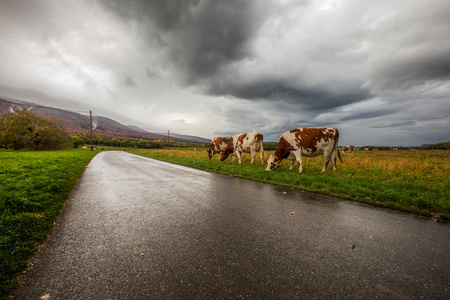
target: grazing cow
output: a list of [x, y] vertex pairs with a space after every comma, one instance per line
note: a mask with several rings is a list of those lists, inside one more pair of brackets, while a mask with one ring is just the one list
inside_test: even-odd
[[392, 150], [394, 151], [398, 151], [398, 147], [393, 147]]
[[302, 155], [309, 157], [319, 156], [323, 154], [324, 162], [322, 172], [325, 172], [328, 164], [331, 160], [333, 166], [333, 170], [336, 170], [336, 151], [342, 163], [342, 161], [339, 150], [337, 152], [339, 132], [336, 128], [298, 128], [286, 132], [281, 136], [275, 152], [268, 160], [266, 171], [271, 171], [278, 167], [279, 163], [282, 159], [287, 159], [291, 161], [291, 170], [296, 159], [299, 163], [299, 173], [302, 173]]
[[346, 145], [342, 151], [342, 153], [355, 153], [356, 151], [356, 146], [354, 145], [347, 145], [347, 147]]
[[247, 153], [251, 153], [252, 158], [251, 163], [253, 163], [255, 159], [256, 153], [259, 152], [262, 163], [264, 163], [263, 137], [263, 135], [259, 132], [254, 132], [252, 133], [245, 133], [236, 135], [230, 138], [229, 142], [225, 150], [221, 153], [220, 161], [225, 160], [229, 155], [234, 153], [239, 159], [239, 164], [243, 163], [241, 157], [243, 152]]
[[207, 150], [210, 160], [212, 160], [214, 156], [214, 154], [223, 152], [227, 146], [229, 141], [231, 137], [216, 137], [218, 138], [214, 138], [211, 142], [208, 150]]

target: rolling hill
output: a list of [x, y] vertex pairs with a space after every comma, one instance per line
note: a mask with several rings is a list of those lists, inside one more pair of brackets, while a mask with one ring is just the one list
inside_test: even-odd
[[[60, 109], [40, 105], [35, 103], [2, 97], [0, 99], [0, 117], [3, 117], [7, 113], [12, 111], [12, 107], [22, 108], [23, 107], [29, 107], [37, 114], [47, 116], [53, 116], [59, 119], [65, 120], [67, 130], [73, 134], [90, 134], [90, 119], [89, 115], [85, 115], [78, 113]], [[98, 136], [122, 138], [148, 139], [161, 140], [167, 140], [167, 135], [158, 134], [150, 132], [133, 125], [127, 126], [106, 117], [98, 116], [93, 117], [93, 135]], [[199, 137], [186, 135], [170, 134], [170, 139], [175, 141], [205, 143], [209, 143], [210, 140]]]

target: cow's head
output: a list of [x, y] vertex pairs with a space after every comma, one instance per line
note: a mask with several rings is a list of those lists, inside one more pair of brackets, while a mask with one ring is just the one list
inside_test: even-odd
[[207, 151], [209, 159], [211, 160], [213, 157], [213, 152], [210, 147]]
[[233, 148], [228, 147], [221, 153], [220, 160], [220, 161], [224, 161], [229, 155], [234, 153]]
[[267, 162], [268, 162], [267, 166], [266, 171], [271, 171], [278, 167], [279, 163], [279, 161], [275, 159], [275, 156], [274, 155], [270, 155], [270, 156]]
[[222, 161], [226, 159], [230, 154], [234, 154], [233, 138], [228, 138], [225, 140], [222, 141], [227, 143], [227, 145], [226, 147], [221, 154], [220, 159], [220, 161]]

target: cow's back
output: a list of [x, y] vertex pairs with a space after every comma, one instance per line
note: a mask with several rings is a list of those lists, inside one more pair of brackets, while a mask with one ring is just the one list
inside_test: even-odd
[[287, 152], [289, 152], [301, 149], [302, 155], [314, 156], [322, 154], [324, 149], [330, 148], [330, 149], [334, 148], [339, 136], [339, 131], [335, 128], [298, 128], [285, 132], [280, 138], [279, 144], [275, 153], [286, 159]]
[[220, 151], [224, 151], [228, 144], [230, 140], [230, 137], [221, 137], [219, 142], [218, 144], [218, 148]]
[[253, 150], [258, 151], [263, 148], [263, 135], [259, 132], [253, 132], [251, 133], [247, 133], [241, 134], [234, 136], [234, 145], [235, 149], [239, 149], [245, 152], [250, 152], [251, 147]]

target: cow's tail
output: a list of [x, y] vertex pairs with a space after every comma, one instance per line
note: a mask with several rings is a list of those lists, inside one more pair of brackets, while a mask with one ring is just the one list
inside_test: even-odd
[[339, 158], [341, 162], [342, 164], [343, 162], [343, 161], [341, 157], [340, 150], [339, 152], [338, 147], [336, 150]]
[[339, 145], [338, 140], [337, 138], [335, 145], [335, 151], [336, 151], [341, 163], [343, 163], [343, 160], [342, 160], [340, 152], [338, 148], [339, 148], [338, 143]]

